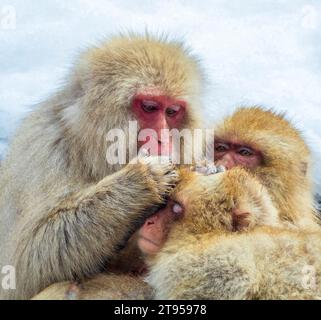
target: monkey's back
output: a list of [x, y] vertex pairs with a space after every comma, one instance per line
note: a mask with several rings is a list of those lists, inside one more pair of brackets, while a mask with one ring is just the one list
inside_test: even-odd
[[317, 299], [321, 297], [321, 288], [316, 287], [311, 291], [305, 284], [307, 273], [312, 269], [314, 278], [321, 279], [321, 235], [317, 232], [285, 230], [265, 227], [246, 233], [229, 233], [221, 235], [210, 234], [185, 237], [181, 236], [182, 241], [178, 243], [169, 243], [152, 264], [151, 272], [148, 281], [157, 292], [157, 298], [164, 299], [291, 299]]

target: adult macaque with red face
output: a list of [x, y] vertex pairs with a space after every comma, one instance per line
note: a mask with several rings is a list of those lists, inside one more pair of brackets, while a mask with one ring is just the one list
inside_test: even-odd
[[311, 158], [310, 151], [299, 131], [292, 126], [283, 116], [259, 107], [239, 108], [233, 115], [225, 119], [215, 130], [214, 158], [217, 166], [221, 165], [228, 169], [238, 166], [249, 169], [269, 191], [283, 221], [288, 222], [297, 226], [319, 228], [316, 222], [315, 211], [313, 205], [313, 194], [311, 180]]
[[[128, 149], [138, 149], [147, 143], [155, 143], [149, 150], [152, 155], [160, 155], [162, 150], [170, 150], [164, 153], [170, 156], [171, 139], [162, 140], [161, 130], [199, 127], [199, 97], [201, 85], [201, 77], [197, 62], [180, 43], [149, 37], [151, 36], [118, 36], [87, 51], [81, 55], [63, 87], [49, 99], [37, 107], [25, 120], [13, 141], [6, 160], [2, 163], [0, 181], [0, 265], [14, 265], [16, 272], [16, 290], [0, 288], [1, 298], [27, 299], [54, 282], [70, 280], [81, 280], [101, 272], [117, 262], [120, 249], [127, 246], [127, 241], [149, 216], [162, 207], [177, 178], [174, 168], [170, 162], [159, 163], [155, 157], [143, 157], [125, 166], [106, 161], [111, 142], [107, 137], [112, 129], [122, 130], [131, 144]], [[129, 122], [136, 120], [140, 134], [128, 132]], [[129, 265], [134, 259], [121, 262]], [[116, 269], [122, 270], [122, 265], [116, 265]], [[152, 133], [145, 132], [151, 128]]]
[[[153, 141], [156, 148], [157, 155], [169, 155], [173, 147], [171, 139], [167, 140], [163, 140], [161, 139], [164, 134], [164, 129], [169, 130], [177, 128], [182, 128], [186, 114], [186, 101], [175, 99], [167, 96], [163, 96], [158, 92], [147, 91], [145, 94], [139, 94], [134, 97], [133, 104], [133, 111], [137, 119], [139, 119], [139, 126], [141, 130], [147, 129], [151, 129], [151, 122], [153, 125], [153, 129], [156, 135], [146, 136], [146, 140], [138, 141], [138, 147], [141, 148], [149, 141]], [[154, 148], [152, 146], [149, 153], [153, 154]]]

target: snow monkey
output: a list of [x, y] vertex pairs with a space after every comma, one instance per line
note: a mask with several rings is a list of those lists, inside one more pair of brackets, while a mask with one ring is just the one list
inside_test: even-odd
[[[245, 167], [267, 188], [278, 211], [282, 222], [289, 226], [295, 226], [299, 229], [308, 227], [320, 229], [315, 220], [315, 216], [313, 210], [310, 171], [310, 152], [299, 132], [283, 116], [258, 107], [241, 108], [216, 128], [215, 159], [217, 165], [222, 165], [229, 169], [235, 166]], [[153, 244], [157, 236], [161, 237], [161, 233], [154, 231], [161, 229], [160, 226], [166, 225], [164, 217], [169, 215], [163, 214], [166, 209], [147, 220], [144, 226], [140, 231], [139, 245], [143, 251], [159, 250]], [[109, 280], [105, 275], [104, 288]], [[105, 290], [105, 297], [111, 297], [109, 293]]]
[[[158, 163], [152, 156], [125, 166], [121, 164], [112, 164], [105, 160], [110, 141], [106, 138], [111, 129], [122, 129], [131, 145], [127, 149], [139, 149], [147, 142], [156, 141], [156, 150], [152, 155], [159, 155], [163, 145], [172, 143], [161, 140], [160, 129], [178, 129], [198, 127], [201, 110], [199, 101], [202, 84], [202, 77], [197, 60], [180, 43], [150, 36], [129, 35], [116, 37], [83, 53], [79, 58], [63, 87], [45, 102], [40, 104], [24, 121], [12, 143], [9, 153], [1, 168], [0, 189], [0, 265], [14, 265], [16, 272], [16, 290], [2, 290], [2, 297], [13, 299], [28, 299], [52, 283], [69, 280], [78, 280], [100, 273], [108, 264], [117, 259], [117, 254], [131, 236], [144, 222], [146, 218], [162, 206], [177, 176], [170, 162]], [[129, 120], [138, 122], [139, 135], [143, 129], [153, 129], [158, 135], [146, 135], [140, 139], [128, 134]]]
[[314, 282], [309, 276], [315, 277], [315, 281], [319, 281], [321, 274], [321, 233], [306, 229], [290, 228], [282, 221], [280, 214], [267, 190], [257, 178], [244, 168], [232, 168], [231, 170], [213, 175], [205, 175], [180, 169], [180, 181], [173, 193], [166, 207], [156, 214], [148, 218], [138, 233], [138, 246], [143, 252], [150, 268], [146, 281], [150, 286], [134, 277], [102, 275], [79, 284], [67, 283], [55, 284], [38, 295], [35, 299], [212, 299], [308, 299], [321, 297], [321, 287], [308, 285]]
[[[161, 241], [151, 235], [150, 240], [154, 245], [151, 250], [144, 246], [145, 253], [149, 254], [150, 266], [150, 273], [147, 280], [154, 290], [156, 299], [319, 299], [321, 295], [321, 287], [308, 285], [321, 279], [321, 232], [306, 229], [289, 228], [282, 221], [279, 210], [275, 206], [266, 188], [249, 172], [242, 168], [234, 168], [228, 171], [209, 176], [189, 173], [185, 176], [172, 196], [172, 201], [182, 208], [182, 217], [172, 227], [164, 245], [158, 246]], [[315, 278], [308, 280], [309, 273]]]
[[275, 205], [279, 211], [282, 220], [298, 227], [317, 227], [313, 198], [313, 193], [311, 183], [311, 158], [310, 151], [299, 132], [284, 116], [259, 107], [239, 108], [232, 116], [226, 118], [215, 130], [214, 158], [217, 165], [222, 165], [229, 169], [235, 166], [240, 166], [248, 168], [270, 192]]

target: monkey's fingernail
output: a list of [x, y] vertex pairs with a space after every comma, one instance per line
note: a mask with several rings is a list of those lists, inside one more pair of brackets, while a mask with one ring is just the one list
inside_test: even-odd
[[199, 173], [206, 174], [208, 169], [207, 167], [200, 166], [196, 166], [195, 171]]
[[217, 167], [215, 166], [210, 166], [212, 167], [208, 167], [206, 173], [208, 175], [216, 174], [218, 171]]
[[226, 170], [226, 169], [223, 165], [219, 165], [216, 169], [217, 169], [217, 173], [221, 172], [225, 172]]
[[139, 152], [139, 156], [143, 157], [147, 157], [151, 155], [150, 154], [148, 150], [144, 148], [142, 148]]
[[172, 164], [171, 159], [170, 157], [166, 156], [160, 156], [159, 158], [158, 156], [159, 162], [159, 163], [164, 164]]

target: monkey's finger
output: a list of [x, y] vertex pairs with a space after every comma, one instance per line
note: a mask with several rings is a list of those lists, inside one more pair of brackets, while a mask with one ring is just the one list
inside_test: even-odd
[[143, 148], [139, 150], [138, 154], [138, 158], [145, 158], [150, 156], [150, 153], [148, 149]]
[[217, 172], [219, 173], [220, 172], [225, 172], [227, 170], [223, 165], [219, 165], [217, 168]]
[[214, 165], [213, 166], [209, 166], [205, 169], [207, 169], [205, 174], [208, 175], [216, 174], [218, 171], [217, 167]]
[[146, 163], [156, 165], [160, 165], [167, 164], [171, 165], [172, 164], [172, 160], [171, 157], [167, 156], [148, 156], [150, 157], [140, 158]]
[[196, 173], [207, 174], [208, 170], [208, 167], [204, 166], [196, 166], [193, 171], [198, 172]]

